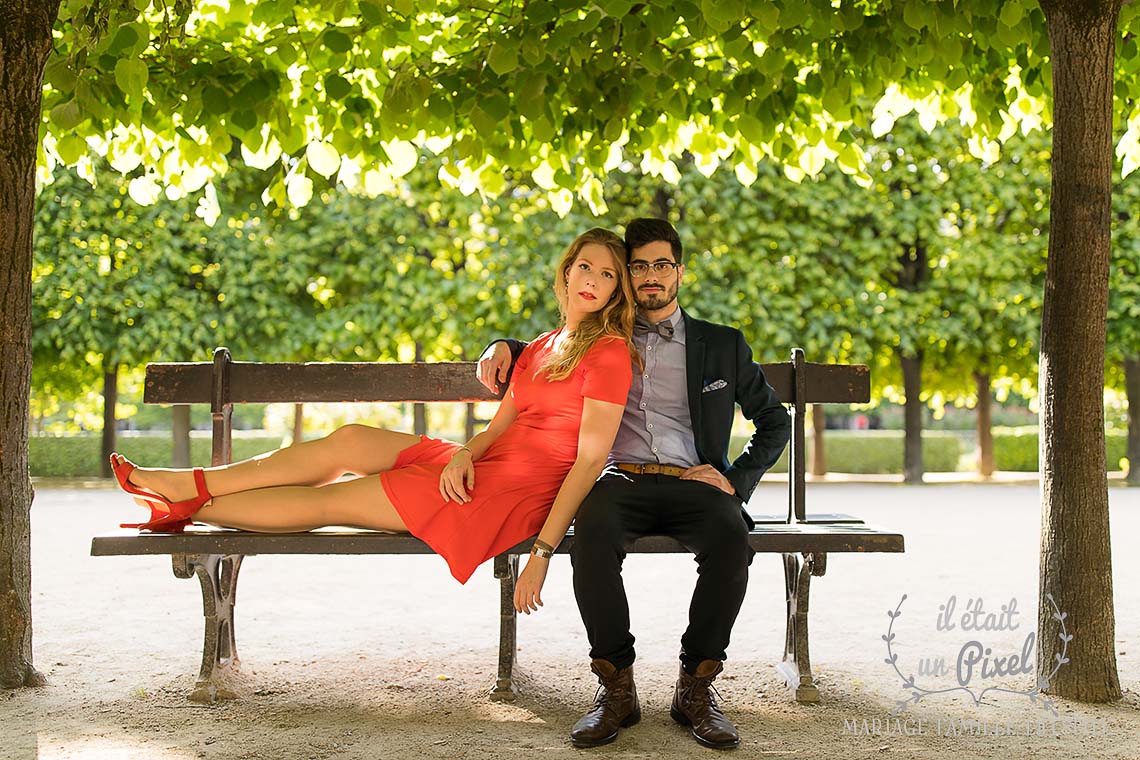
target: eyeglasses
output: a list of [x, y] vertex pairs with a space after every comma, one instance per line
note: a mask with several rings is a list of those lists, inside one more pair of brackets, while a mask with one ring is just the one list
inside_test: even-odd
[[628, 265], [628, 269], [633, 277], [642, 277], [646, 275], [651, 267], [655, 275], [663, 276], [667, 274], [672, 270], [676, 269], [678, 265], [676, 262], [666, 261], [656, 261], [651, 263], [639, 262], [632, 263]]

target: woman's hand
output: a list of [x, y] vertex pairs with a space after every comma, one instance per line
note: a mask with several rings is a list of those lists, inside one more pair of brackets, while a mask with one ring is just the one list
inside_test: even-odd
[[454, 501], [458, 503], [466, 503], [472, 501], [467, 491], [475, 486], [475, 472], [471, 452], [464, 448], [457, 451], [442, 471], [440, 479], [440, 492], [446, 501]]
[[542, 558], [531, 554], [524, 569], [520, 574], [516, 583], [514, 598], [514, 605], [517, 612], [524, 612], [528, 615], [543, 605], [540, 593], [545, 580], [550, 562], [549, 558]]

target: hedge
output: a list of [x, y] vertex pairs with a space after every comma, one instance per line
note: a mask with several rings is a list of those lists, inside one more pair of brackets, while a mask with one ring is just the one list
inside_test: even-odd
[[[89, 477], [96, 478], [100, 476], [101, 435], [61, 436], [30, 436], [29, 441], [29, 466], [31, 475], [39, 477]], [[172, 463], [173, 443], [171, 433], [161, 435], [119, 435], [117, 450], [139, 465], [165, 467]], [[235, 434], [232, 441], [234, 461], [241, 460], [278, 448], [282, 443], [279, 436]], [[210, 463], [211, 443], [209, 437], [191, 437], [191, 461], [194, 466], [205, 466]]]
[[[901, 474], [903, 465], [903, 448], [904, 434], [902, 430], [879, 431], [855, 431], [831, 430], [825, 434], [824, 444], [829, 472], [863, 474]], [[929, 472], [952, 472], [957, 470], [962, 448], [960, 438], [953, 434], [926, 430], [923, 435], [923, 457], [925, 470]], [[733, 437], [730, 449], [733, 455], [742, 450], [748, 438], [742, 435]], [[771, 472], [787, 473], [788, 452], [786, 450]], [[809, 434], [806, 444], [810, 470], [813, 442]]]
[[[994, 428], [994, 454], [995, 468], [999, 470], [1018, 471], [1039, 471], [1039, 445], [1038, 428], [1034, 426], [1014, 428]], [[1121, 461], [1126, 458], [1127, 438], [1126, 431], [1106, 431], [1107, 471], [1118, 471], [1122, 469]]]

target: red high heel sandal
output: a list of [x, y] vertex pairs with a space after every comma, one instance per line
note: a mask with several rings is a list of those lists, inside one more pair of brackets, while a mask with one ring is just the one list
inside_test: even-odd
[[206, 488], [204, 472], [202, 468], [194, 468], [193, 472], [197, 493], [193, 498], [178, 502], [172, 502], [159, 494], [135, 486], [129, 482], [130, 475], [137, 467], [120, 455], [114, 453], [111, 458], [111, 465], [120, 486], [123, 490], [146, 501], [151, 513], [150, 518], [147, 522], [132, 524], [121, 524], [119, 527], [160, 532], [180, 533], [192, 523], [192, 516], [213, 497]]

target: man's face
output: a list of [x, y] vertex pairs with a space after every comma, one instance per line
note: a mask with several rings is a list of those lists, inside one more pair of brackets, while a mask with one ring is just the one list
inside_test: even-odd
[[[675, 265], [670, 244], [665, 241], [655, 241], [633, 249], [630, 258], [631, 277], [637, 305], [644, 310], [651, 311], [662, 309], [677, 299], [679, 283], [684, 271], [684, 267]], [[643, 266], [646, 270], [643, 274], [634, 273]]]

